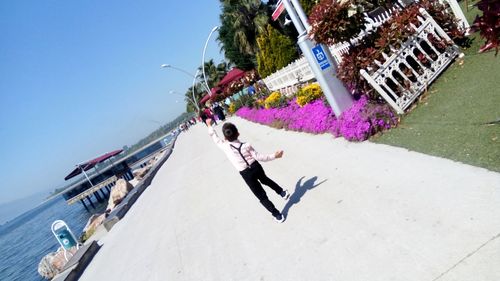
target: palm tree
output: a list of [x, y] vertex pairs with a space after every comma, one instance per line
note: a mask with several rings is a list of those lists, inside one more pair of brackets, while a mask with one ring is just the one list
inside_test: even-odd
[[[218, 83], [225, 75], [229, 70], [231, 66], [232, 65], [226, 62], [222, 62], [217, 65], [216, 66], [212, 58], [210, 60], [204, 63], [204, 67], [206, 78], [207, 78], [207, 82], [210, 88], [216, 87]], [[198, 77], [201, 79], [203, 79], [202, 67], [197, 68], [200, 70]]]
[[255, 56], [258, 50], [256, 39], [258, 35], [261, 31], [265, 30], [265, 26], [269, 20], [267, 13], [266, 6], [259, 0], [242, 0], [238, 1], [234, 0], [222, 0], [223, 12], [221, 15], [221, 21], [230, 23], [232, 26], [233, 44], [237, 46], [240, 52], [244, 54]]
[[204, 65], [198, 68], [199, 72], [198, 77], [199, 79], [204, 80], [203, 73], [203, 66], [209, 88], [210, 88], [214, 87], [214, 83], [216, 78], [217, 68], [212, 58], [208, 61], [204, 62]]
[[307, 16], [309, 14], [314, 6], [320, 1], [318, 0], [299, 0], [300, 3], [303, 9]]
[[223, 78], [232, 67], [232, 64], [224, 61], [217, 65], [217, 84]]
[[244, 70], [249, 70], [255, 68], [255, 56], [250, 55], [242, 53], [239, 49], [239, 46], [235, 44], [234, 39], [234, 32], [232, 23], [229, 19], [221, 17], [221, 26], [219, 30], [217, 39], [221, 46], [221, 52], [223, 52], [226, 59], [237, 67]]
[[204, 88], [205, 89], [201, 83], [197, 83], [195, 86], [194, 91], [194, 100], [193, 99], [193, 88], [189, 87], [185, 94], [186, 107], [186, 111], [189, 112], [196, 112], [196, 108], [190, 101], [192, 100], [195, 102], [199, 103], [200, 100], [203, 96], [205, 92]]

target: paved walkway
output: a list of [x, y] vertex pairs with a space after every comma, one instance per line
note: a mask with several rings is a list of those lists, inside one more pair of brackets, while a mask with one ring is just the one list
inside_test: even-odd
[[258, 151], [271, 153], [278, 149], [285, 150], [284, 158], [262, 164], [269, 176], [293, 193], [288, 203], [269, 191], [269, 198], [288, 215], [286, 222], [277, 225], [248, 189], [238, 173], [208, 137], [205, 126], [199, 124], [179, 136], [173, 154], [160, 170], [150, 186], [126, 215], [101, 241], [103, 246], [79, 280], [214, 280], [319, 281], [324, 280], [359, 281], [387, 281], [391, 280], [422, 281], [500, 280], [500, 174], [443, 159], [371, 142], [351, 143], [325, 135], [316, 136], [274, 129], [233, 118], [241, 134], [241, 140], [251, 142]]

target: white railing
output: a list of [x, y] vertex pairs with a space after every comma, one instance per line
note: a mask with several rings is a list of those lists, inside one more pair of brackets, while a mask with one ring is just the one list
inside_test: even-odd
[[395, 6], [391, 9], [387, 10], [381, 8], [378, 8], [383, 10], [383, 12], [376, 16], [375, 15], [372, 19], [366, 12], [365, 14], [365, 18], [366, 22], [364, 30], [361, 31], [358, 36], [350, 40], [350, 42], [354, 45], [356, 45], [358, 41], [376, 29], [391, 18], [393, 13], [398, 10]]
[[[268, 88], [272, 91], [279, 91], [286, 94], [294, 90], [299, 84], [315, 79], [314, 75], [306, 59], [302, 57], [263, 79]], [[365, 29], [356, 37], [351, 41], [354, 43], [368, 33], [381, 25], [390, 18], [395, 9], [392, 9], [377, 16], [372, 19], [366, 15], [367, 24], [365, 24]], [[346, 42], [331, 45], [329, 48], [337, 65], [342, 62], [342, 55], [349, 53], [350, 43]], [[461, 9], [456, 0], [438, 0], [442, 3], [447, 1], [456, 18], [458, 18], [464, 30], [468, 30], [469, 25]]]
[[[442, 4], [446, 3], [449, 4], [450, 10], [459, 21], [459, 27], [468, 34], [468, 33], [470, 26], [460, 6], [457, 1], [458, 0], [438, 0], [438, 2]], [[398, 0], [398, 1], [402, 6], [406, 6], [404, 2], [410, 2], [414, 1], [415, 2], [419, 2], [419, 0], [406, 1]]]
[[393, 48], [391, 54], [383, 54], [385, 61], [383, 64], [377, 61], [368, 71], [361, 69], [361, 74], [368, 82], [399, 114], [403, 114], [405, 109], [409, 107], [414, 100], [418, 98], [437, 77], [454, 59], [460, 52], [458, 48], [444, 31], [424, 9], [420, 9], [420, 12], [424, 18], [418, 17], [420, 24], [418, 28], [411, 24], [416, 33], [402, 44], [401, 48], [397, 50]]
[[365, 17], [366, 23], [364, 29], [355, 37], [350, 40], [350, 42], [344, 42], [335, 44], [329, 47], [331, 53], [338, 66], [342, 61], [342, 56], [348, 53], [351, 45], [357, 45], [359, 41], [364, 37], [370, 33], [375, 30], [384, 23], [391, 18], [392, 14], [398, 9], [394, 8], [393, 9], [385, 10], [378, 15], [373, 17], [368, 16], [365, 12]]
[[335, 44], [329, 47], [329, 49], [331, 53], [337, 64], [338, 66], [342, 61], [342, 56], [346, 54], [348, 54], [350, 48], [350, 44], [346, 42], [342, 43]]
[[[315, 78], [313, 73], [307, 61], [303, 56], [301, 58], [263, 79], [270, 91], [279, 91], [285, 94], [295, 91], [295, 86], [301, 83], [309, 81]], [[395, 9], [384, 12], [372, 19], [365, 14], [367, 22], [363, 31], [358, 36], [351, 40], [352, 44], [373, 30], [377, 28], [390, 18], [391, 14], [395, 11]], [[337, 64], [337, 65], [341, 63], [343, 55], [349, 53], [350, 43], [348, 42], [335, 44], [329, 47], [331, 53]]]
[[274, 91], [282, 90], [284, 91], [288, 88], [293, 86], [310, 80], [314, 78], [314, 75], [305, 57], [302, 57], [293, 62], [269, 76], [263, 79], [269, 90]]
[[456, 0], [439, 0], [441, 3], [446, 2], [448, 3], [452, 11], [455, 16], [459, 21], [459, 27], [463, 29], [467, 35], [470, 28], [470, 26], [461, 8]]

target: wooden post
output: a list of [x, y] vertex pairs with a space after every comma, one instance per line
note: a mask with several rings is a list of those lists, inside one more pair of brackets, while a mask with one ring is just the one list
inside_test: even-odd
[[106, 199], [106, 195], [104, 191], [101, 189], [99, 191], [101, 194], [103, 199]]
[[83, 205], [87, 211], [88, 212], [90, 212], [88, 208], [83, 199], [80, 199], [80, 201]]
[[103, 200], [99, 194], [98, 191], [96, 191], [93, 193], [95, 197], [98, 202], [102, 202]]
[[92, 201], [90, 196], [85, 197], [87, 198], [90, 204], [93, 208], [93, 209], [97, 209], [96, 208]]

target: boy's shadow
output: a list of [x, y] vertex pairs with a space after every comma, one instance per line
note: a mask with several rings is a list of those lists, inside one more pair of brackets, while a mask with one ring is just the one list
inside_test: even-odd
[[327, 180], [326, 179], [316, 184], [315, 183], [316, 179], [317, 181], [317, 176], [315, 176], [311, 178], [303, 183], [301, 182], [304, 178], [304, 176], [298, 180], [295, 190], [291, 195], [288, 201], [284, 207], [282, 211], [282, 213], [286, 218], [288, 215], [289, 209], [294, 205], [300, 202], [300, 200], [308, 190], [310, 190], [325, 182]]

